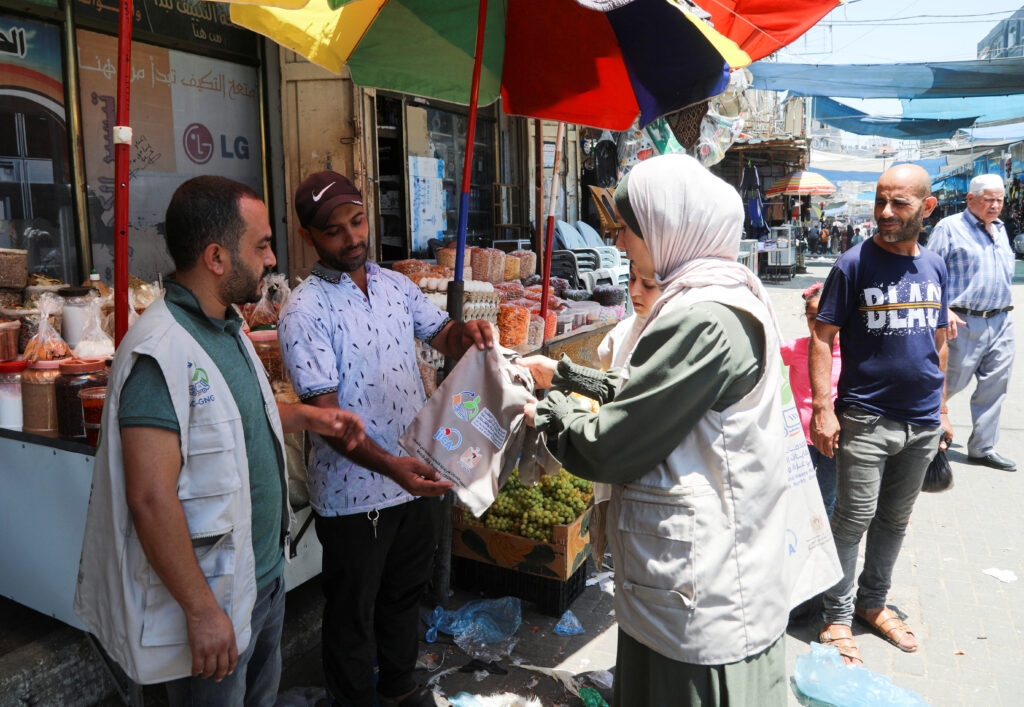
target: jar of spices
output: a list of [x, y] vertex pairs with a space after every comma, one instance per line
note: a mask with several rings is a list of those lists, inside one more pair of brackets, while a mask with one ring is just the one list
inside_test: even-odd
[[66, 359], [59, 362], [59, 375], [55, 381], [58, 430], [59, 437], [65, 440], [86, 442], [86, 435], [83, 423], [82, 403], [79, 394], [80, 390], [87, 388], [104, 387], [107, 383], [107, 372], [104, 359]]
[[65, 341], [71, 349], [75, 348], [81, 339], [88, 312], [88, 305], [94, 290], [88, 287], [62, 287], [57, 294], [63, 299], [62, 320], [62, 327], [61, 334]]
[[21, 385], [23, 373], [28, 364], [24, 361], [0, 362], [0, 428], [21, 431], [23, 422]]
[[27, 368], [22, 375], [22, 396], [23, 432], [54, 438], [58, 436], [57, 423], [57, 408], [55, 382], [60, 373], [58, 360], [30, 362]]

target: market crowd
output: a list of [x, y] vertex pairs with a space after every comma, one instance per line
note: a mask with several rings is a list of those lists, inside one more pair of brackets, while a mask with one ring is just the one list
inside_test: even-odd
[[[828, 513], [834, 545], [815, 557], [813, 592], [825, 595], [820, 641], [835, 646], [848, 664], [861, 662], [850, 628], [855, 617], [900, 650], [913, 652], [920, 643], [901, 615], [885, 604], [894, 566], [927, 466], [953, 435], [945, 404], [975, 378], [969, 457], [978, 464], [1012, 471], [1016, 466], [994, 449], [1014, 352], [1010, 292], [1014, 259], [999, 215], [1004, 191], [999, 177], [975, 178], [964, 213], [942, 220], [923, 249], [916, 237], [935, 204], [926, 172], [910, 164], [891, 168], [878, 180], [875, 207], [877, 235], [846, 246], [824, 284], [803, 293], [810, 336], [784, 343], [765, 287], [737, 258], [744, 217], [739, 193], [690, 157], [669, 154], [640, 162], [615, 189], [614, 204], [626, 226], [617, 241], [631, 261], [630, 291], [636, 310], [601, 346], [607, 371], [535, 355], [517, 360], [549, 394], [523, 410], [568, 471], [594, 482], [615, 569], [618, 649], [614, 688], [616, 705], [784, 705], [788, 699], [783, 636], [796, 595], [787, 574], [786, 527], [793, 510]], [[173, 705], [274, 705], [280, 678], [285, 589], [282, 574], [291, 531], [283, 433], [309, 431], [308, 491], [323, 555], [323, 664], [331, 705], [435, 705], [435, 694], [413, 679], [420, 630], [418, 604], [430, 573], [441, 520], [439, 497], [453, 487], [433, 469], [403, 452], [397, 441], [425, 403], [414, 341], [454, 358], [495, 345], [496, 331], [487, 321], [454, 322], [407, 278], [368, 260], [368, 218], [361, 194], [346, 176], [327, 170], [309, 175], [293, 195], [300, 236], [317, 252], [318, 262], [280, 311], [278, 342], [299, 403], [278, 403], [234, 306], [257, 300], [261, 278], [275, 265], [266, 207], [256, 192], [227, 178], [197, 177], [179, 186], [166, 211], [166, 241], [176, 268], [164, 294], [130, 329], [113, 359], [74, 608], [104, 648], [136, 683], [165, 682]], [[789, 489], [783, 408], [784, 361], [799, 415], [798, 460], [814, 466], [819, 483], [809, 507]], [[864, 570], [855, 578], [858, 548], [866, 535]], [[598, 400], [600, 409], [581, 406], [573, 392]]]

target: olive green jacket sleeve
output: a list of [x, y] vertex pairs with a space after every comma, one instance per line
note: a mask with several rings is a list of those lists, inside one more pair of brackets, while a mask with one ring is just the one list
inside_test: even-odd
[[638, 342], [631, 360], [628, 381], [615, 393], [615, 372], [602, 373], [561, 361], [553, 385], [585, 394], [604, 404], [597, 414], [581, 409], [561, 390], [553, 390], [537, 406], [536, 427], [547, 432], [549, 448], [570, 472], [584, 478], [609, 483], [629, 482], [649, 471], [668, 456], [710, 410], [723, 410], [750, 392], [759, 378], [764, 357], [764, 332], [755, 318], [747, 313], [713, 302], [705, 302], [660, 315], [647, 329]]

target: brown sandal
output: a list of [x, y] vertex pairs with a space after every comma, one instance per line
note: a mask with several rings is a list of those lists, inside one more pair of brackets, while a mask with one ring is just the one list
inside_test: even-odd
[[[891, 644], [903, 651], [909, 653], [915, 652], [918, 647], [916, 636], [902, 620], [896, 612], [886, 606], [876, 610], [865, 610], [857, 608], [855, 612], [856, 618], [875, 633]], [[914, 641], [915, 645], [909, 647], [900, 642], [909, 635]]]
[[850, 665], [860, 665], [864, 664], [853, 637], [850, 627], [842, 624], [826, 624], [819, 633], [818, 638], [819, 643], [836, 647], [845, 664]]

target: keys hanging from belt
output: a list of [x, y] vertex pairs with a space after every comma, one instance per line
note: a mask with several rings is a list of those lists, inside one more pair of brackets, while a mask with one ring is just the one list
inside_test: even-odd
[[372, 525], [374, 535], [374, 539], [378, 539], [377, 530], [379, 515], [380, 515], [378, 509], [373, 509], [367, 513], [367, 517], [370, 521]]

